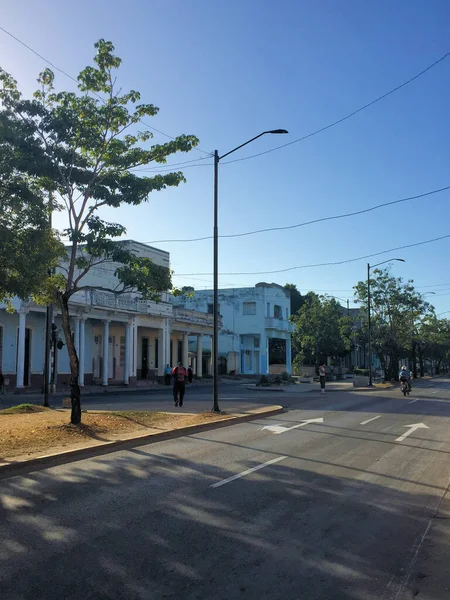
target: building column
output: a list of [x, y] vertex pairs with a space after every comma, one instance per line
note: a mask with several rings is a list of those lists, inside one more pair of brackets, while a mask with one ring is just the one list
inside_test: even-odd
[[197, 336], [197, 356], [196, 375], [198, 378], [202, 378], [203, 372], [203, 335], [201, 334]]
[[74, 344], [78, 358], [79, 358], [80, 344], [80, 319], [79, 317], [75, 317], [74, 322]]
[[77, 350], [79, 357], [79, 384], [82, 388], [84, 386], [85, 372], [85, 328], [86, 318], [82, 317], [80, 321], [79, 328], [79, 351]]
[[210, 345], [211, 351], [209, 365], [209, 375], [213, 375], [213, 371], [214, 367], [213, 362], [213, 338], [211, 335], [211, 347]]
[[187, 370], [188, 366], [189, 359], [188, 344], [188, 334], [184, 332], [183, 336], [182, 355], [182, 359], [183, 365]]
[[169, 319], [165, 319], [165, 345], [164, 366], [168, 363], [171, 368], [172, 366], [172, 359], [170, 351], [170, 341], [171, 337], [170, 328], [170, 323]]
[[137, 344], [138, 340], [138, 329], [136, 321], [133, 317], [130, 321], [130, 378], [137, 378], [137, 362], [138, 348]]
[[167, 363], [166, 360], [166, 343], [167, 339], [166, 332], [166, 324], [167, 323], [163, 322], [163, 326], [159, 329], [158, 342], [158, 376], [164, 376], [164, 371]]
[[125, 325], [125, 349], [124, 372], [124, 378], [123, 383], [128, 386], [129, 383], [130, 374], [131, 354], [131, 349], [132, 325], [129, 321]]
[[[172, 343], [172, 351], [170, 357], [170, 365], [172, 366], [176, 366], [177, 362], [177, 356], [178, 340], [177, 338], [173, 339], [171, 335], [170, 339]], [[169, 353], [170, 351], [170, 342], [169, 344]]]
[[286, 340], [286, 371], [290, 376], [292, 373], [292, 366], [291, 345], [291, 336], [287, 336], [289, 337]]
[[109, 358], [109, 330], [110, 320], [104, 320], [103, 343], [102, 373], [102, 385], [107, 387], [108, 383]]
[[16, 388], [24, 388], [24, 373], [25, 351], [25, 344], [26, 322], [26, 315], [29, 311], [21, 309], [17, 312], [19, 312], [19, 330], [18, 343], [17, 358], [16, 381]]

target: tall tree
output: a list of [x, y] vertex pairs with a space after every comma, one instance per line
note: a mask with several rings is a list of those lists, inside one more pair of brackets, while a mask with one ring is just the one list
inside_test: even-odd
[[420, 369], [420, 373], [423, 378], [425, 367], [425, 360], [429, 360], [432, 368], [434, 363], [436, 373], [440, 373], [441, 365], [443, 364], [447, 365], [450, 359], [450, 319], [439, 319], [434, 315], [429, 315], [419, 323], [417, 327], [417, 345]]
[[[33, 161], [33, 169], [52, 180], [56, 192], [65, 209], [68, 225], [64, 233], [69, 240], [67, 259], [60, 272], [46, 281], [39, 299], [43, 302], [53, 298], [61, 310], [64, 335], [70, 360], [71, 420], [74, 425], [81, 422], [80, 389], [78, 383], [78, 356], [74, 345], [69, 314], [69, 301], [76, 292], [93, 288], [84, 283], [85, 277], [92, 268], [107, 261], [115, 264], [118, 285], [111, 290], [115, 293], [140, 292], [144, 299], [159, 299], [159, 293], [171, 289], [171, 275], [168, 269], [155, 265], [150, 259], [137, 256], [123, 245], [114, 241], [126, 232], [121, 224], [105, 222], [100, 216], [102, 207], [118, 208], [124, 205], [136, 206], [146, 201], [151, 192], [178, 185], [185, 180], [181, 171], [143, 178], [135, 169], [153, 162], [165, 164], [167, 157], [179, 151], [188, 152], [199, 143], [194, 135], [182, 135], [165, 144], [150, 144], [152, 133], [139, 127], [142, 119], [155, 116], [159, 109], [153, 105], [140, 103], [140, 93], [134, 90], [124, 93], [116, 85], [116, 72], [122, 61], [115, 55], [113, 43], [101, 39], [95, 44], [96, 52], [93, 66], [87, 66], [78, 76], [78, 93], [64, 91], [56, 93], [54, 89], [54, 73], [47, 69], [39, 75], [39, 87], [32, 100], [22, 99], [14, 79], [4, 71], [0, 71], [0, 79], [3, 85], [0, 94], [4, 116], [14, 127], [24, 123], [26, 131], [19, 143], [29, 163]], [[22, 171], [28, 175], [28, 170], [21, 164]]]
[[[404, 282], [401, 278], [396, 278], [390, 275], [388, 269], [375, 269], [370, 280], [371, 290], [371, 335], [372, 347], [379, 359], [387, 379], [397, 379], [399, 360], [407, 355], [412, 357], [415, 323], [433, 310], [430, 304], [424, 301], [422, 297], [415, 289], [412, 280]], [[360, 281], [355, 287], [355, 299], [361, 306], [362, 330], [367, 338], [367, 298], [368, 294], [366, 281]]]
[[290, 297], [291, 303], [290, 310], [292, 315], [296, 315], [304, 302], [304, 298], [297, 288], [296, 284], [288, 283], [284, 285], [284, 289], [290, 292]]
[[63, 248], [49, 224], [49, 201], [42, 189], [45, 180], [31, 172], [27, 174], [22, 173], [20, 169], [26, 166], [25, 158], [20, 143], [26, 134], [26, 127], [21, 123], [12, 123], [5, 113], [0, 112], [0, 301], [7, 301], [14, 296], [26, 299], [39, 290], [42, 280], [46, 278], [49, 270], [57, 265], [58, 261], [63, 255]]
[[297, 315], [293, 317], [295, 327], [293, 335], [293, 346], [296, 352], [296, 357], [295, 361], [297, 365], [303, 364], [318, 365], [329, 357], [335, 358], [344, 356], [349, 349], [350, 340], [347, 336], [346, 324], [347, 318], [342, 316], [342, 308], [338, 302], [332, 298], [321, 297], [310, 291], [304, 298], [304, 302]]

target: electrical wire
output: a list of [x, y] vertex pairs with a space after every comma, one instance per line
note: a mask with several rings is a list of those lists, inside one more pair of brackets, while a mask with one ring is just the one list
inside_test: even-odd
[[213, 166], [213, 163], [191, 164], [194, 163], [198, 163], [201, 161], [207, 160], [210, 156], [208, 156], [197, 159], [193, 159], [193, 160], [176, 163], [169, 165], [165, 165], [161, 167], [142, 168], [136, 167], [130, 169], [130, 171], [137, 172], [152, 172], [156, 171], [160, 172], [161, 170], [165, 171], [170, 170], [176, 167], [183, 166], [183, 168], [188, 168], [184, 165], [197, 166]]
[[[325, 266], [335, 266], [363, 260], [399, 250], [406, 249], [432, 243], [445, 239], [450, 238], [450, 234], [424, 241], [388, 249], [375, 253], [354, 258], [340, 261], [304, 265], [269, 271], [245, 272], [230, 272], [220, 273], [220, 275], [230, 276], [247, 275], [259, 275], [283, 273], [300, 269], [324, 267]], [[211, 273], [188, 273], [179, 275], [194, 276], [208, 276], [213, 274]]]
[[[26, 43], [6, 29], [0, 25], [0, 30], [2, 31], [16, 41], [34, 54], [49, 65], [54, 69], [61, 73], [73, 81], [78, 85], [78, 80], [64, 70], [57, 66], [34, 49]], [[141, 120], [139, 122], [143, 125], [149, 129], [158, 133], [172, 140], [175, 140], [175, 138]], [[208, 152], [196, 147], [192, 149], [207, 155], [208, 157], [212, 155], [212, 152]], [[93, 91], [92, 94], [99, 98], [103, 102], [105, 102], [101, 95]]]
[[245, 157], [227, 161], [220, 164], [229, 164], [249, 160], [275, 151], [305, 140], [325, 131], [347, 120], [391, 95], [416, 80], [450, 56], [450, 52], [448, 52], [411, 78], [370, 102], [362, 106], [345, 116], [321, 128], [292, 141], [262, 152]]
[[[384, 207], [393, 205], [433, 195], [450, 189], [450, 185], [441, 188], [420, 194], [380, 204], [364, 209], [332, 216], [324, 217], [293, 225], [260, 229], [241, 233], [233, 234], [219, 235], [219, 238], [234, 238], [241, 237], [274, 231], [286, 230], [298, 228], [317, 223], [328, 221], [341, 219], [368, 213]], [[144, 243], [150, 244], [161, 243], [181, 243], [203, 241], [213, 239], [213, 236], [204, 236], [204, 237], [185, 239], [174, 239], [156, 240]]]

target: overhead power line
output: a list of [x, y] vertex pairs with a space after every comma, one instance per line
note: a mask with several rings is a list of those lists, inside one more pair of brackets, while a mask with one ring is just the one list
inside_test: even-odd
[[[260, 229], [247, 232], [232, 234], [220, 235], [219, 238], [232, 238], [243, 237], [268, 232], [286, 230], [298, 228], [317, 223], [322, 222], [341, 219], [359, 215], [374, 211], [381, 208], [421, 198], [449, 190], [450, 186], [446, 186], [441, 188], [420, 194], [376, 205], [369, 208], [337, 215], [319, 218], [298, 224]], [[213, 239], [212, 236], [204, 236], [204, 237], [185, 239], [174, 239], [156, 240], [144, 243], [150, 244], [161, 243], [176, 243], [195, 242]]]
[[[34, 54], [53, 68], [67, 77], [77, 84], [79, 83], [77, 79], [68, 73], [64, 70], [57, 66], [34, 49], [26, 43], [6, 29], [0, 25], [0, 30], [9, 36]], [[140, 123], [149, 129], [158, 133], [170, 139], [174, 140], [175, 138], [141, 120], [140, 119]], [[196, 147], [194, 149], [211, 157], [212, 153], [208, 152]], [[91, 92], [103, 102], [106, 102], [99, 93]]]
[[[445, 239], [450, 238], [450, 234], [428, 240], [411, 244], [388, 249], [375, 253], [346, 260], [297, 266], [288, 268], [269, 271], [245, 272], [228, 272], [220, 273], [220, 275], [228, 276], [247, 275], [261, 275], [283, 273], [295, 270], [328, 266], [336, 266], [367, 259], [370, 258], [399, 250], [411, 248], [435, 242]], [[213, 273], [188, 273], [179, 275], [194, 276], [208, 276]]]
[[362, 106], [345, 116], [323, 127], [292, 141], [259, 153], [248, 156], [227, 161], [220, 164], [229, 164], [244, 161], [267, 154], [305, 140], [325, 131], [349, 119], [391, 95], [416, 80], [446, 59], [450, 56], [450, 52], [449, 51], [437, 60], [415, 75], [406, 81], [368, 103]]

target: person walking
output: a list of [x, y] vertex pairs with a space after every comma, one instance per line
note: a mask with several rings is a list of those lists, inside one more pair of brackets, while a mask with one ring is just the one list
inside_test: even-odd
[[174, 401], [176, 408], [179, 404], [180, 408], [183, 404], [183, 402], [185, 391], [185, 381], [187, 376], [187, 372], [183, 365], [181, 360], [176, 367], [172, 371], [172, 377], [174, 378], [173, 393]]
[[326, 370], [325, 363], [322, 363], [319, 367], [319, 377], [321, 392], [323, 395], [325, 392], [326, 374]]
[[164, 370], [164, 374], [165, 382], [166, 385], [170, 385], [171, 380], [172, 370], [169, 364], [167, 364]]
[[191, 384], [193, 379], [193, 371], [191, 366], [189, 366], [187, 370], [187, 373], [188, 383]]

